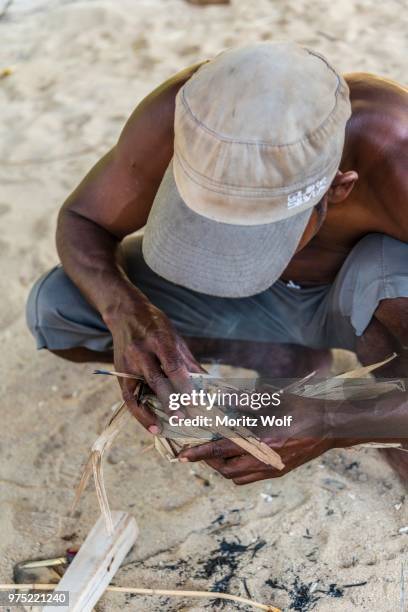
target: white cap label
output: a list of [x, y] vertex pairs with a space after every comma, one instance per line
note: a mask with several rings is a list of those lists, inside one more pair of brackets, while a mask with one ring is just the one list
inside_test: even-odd
[[327, 176], [322, 178], [318, 180], [314, 183], [308, 186], [303, 190], [298, 191], [288, 195], [287, 203], [287, 207], [289, 208], [297, 207], [307, 203], [312, 199], [314, 199], [325, 190], [328, 182]]

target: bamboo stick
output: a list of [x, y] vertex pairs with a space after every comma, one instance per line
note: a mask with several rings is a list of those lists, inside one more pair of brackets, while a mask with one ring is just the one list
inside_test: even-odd
[[[69, 595], [69, 602], [67, 612], [91, 612], [98, 601], [103, 594], [127, 554], [135, 542], [138, 535], [138, 528], [134, 517], [125, 512], [115, 511], [112, 516], [112, 535], [107, 535], [105, 531], [102, 516], [98, 519], [65, 572], [58, 584], [54, 586], [54, 591], [67, 591]], [[61, 606], [57, 603], [42, 607], [44, 612], [59, 612]]]

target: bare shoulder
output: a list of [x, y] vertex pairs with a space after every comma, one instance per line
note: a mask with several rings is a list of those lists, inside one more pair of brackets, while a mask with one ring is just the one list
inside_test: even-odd
[[202, 62], [188, 67], [174, 75], [156, 88], [138, 104], [126, 123], [120, 136], [117, 147], [118, 151], [132, 163], [137, 166], [137, 159], [145, 160], [144, 149], [147, 148], [160, 158], [161, 156], [167, 160], [172, 154], [174, 134], [174, 122], [175, 102], [178, 91], [191, 77], [204, 62]]
[[350, 144], [350, 163], [355, 165], [365, 189], [377, 204], [380, 211], [385, 213], [389, 221], [390, 233], [402, 240], [408, 240], [408, 176], [406, 171], [408, 159], [408, 89], [390, 80], [366, 73], [345, 75], [349, 86], [352, 109], [352, 116], [348, 124], [346, 138]]
[[66, 201], [63, 207], [64, 212], [69, 210], [89, 219], [120, 239], [144, 226], [162, 178], [173, 154], [175, 100], [177, 93], [182, 86], [198, 68], [199, 63], [178, 73], [158, 87], [140, 102], [128, 120], [115, 146], [101, 159], [93, 167]]
[[402, 85], [391, 79], [370, 73], [357, 72], [355, 73], [348, 73], [343, 76], [349, 85], [351, 97], [358, 97], [360, 98], [375, 95], [375, 96], [383, 99], [387, 98], [392, 99], [395, 103], [399, 98], [401, 102], [408, 93], [408, 89]]
[[353, 73], [345, 76], [350, 89], [350, 96], [352, 108], [351, 128], [377, 128], [369, 133], [372, 143], [379, 142], [392, 145], [396, 142], [403, 142], [408, 136], [408, 89], [391, 80], [367, 73]]

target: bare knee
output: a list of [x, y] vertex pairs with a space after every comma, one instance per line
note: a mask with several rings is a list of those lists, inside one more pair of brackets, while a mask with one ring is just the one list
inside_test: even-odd
[[383, 299], [379, 304], [374, 314], [375, 319], [381, 323], [401, 345], [404, 348], [408, 348], [408, 297], [401, 297], [397, 298]]
[[408, 373], [408, 298], [383, 299], [378, 306], [370, 323], [362, 335], [358, 339], [356, 348], [358, 357], [363, 364], [367, 365], [387, 358], [393, 353], [397, 353], [397, 358], [376, 371], [376, 375], [383, 376], [401, 376], [406, 377]]

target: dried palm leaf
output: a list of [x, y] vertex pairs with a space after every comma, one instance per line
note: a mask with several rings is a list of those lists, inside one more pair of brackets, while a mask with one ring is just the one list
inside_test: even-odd
[[71, 510], [71, 514], [78, 505], [80, 497], [86, 486], [92, 473], [93, 473], [95, 487], [100, 508], [106, 524], [106, 529], [110, 535], [113, 531], [113, 526], [111, 514], [103, 478], [102, 458], [105, 452], [109, 450], [112, 445], [114, 440], [123, 427], [125, 419], [131, 416], [126, 406], [125, 402], [122, 402], [115, 410], [102, 433], [98, 437], [92, 446], [90, 454], [82, 474], [79, 484], [77, 488]]
[[[357, 380], [389, 362], [397, 356], [395, 354], [384, 361], [350, 371], [315, 384], [310, 384], [314, 372], [286, 388], [285, 392], [307, 397], [331, 400], [346, 399], [365, 399], [375, 397], [393, 390], [406, 390], [402, 380], [377, 381], [370, 378], [363, 380]], [[72, 510], [77, 506], [80, 497], [93, 473], [98, 501], [108, 532], [112, 534], [112, 520], [103, 477], [102, 461], [104, 453], [109, 449], [130, 414], [124, 402], [117, 407], [109, 420], [107, 426], [94, 443], [77, 488]], [[252, 432], [244, 427], [204, 428], [207, 434], [223, 435], [265, 464], [272, 466], [282, 471], [284, 465], [279, 454], [255, 436]], [[203, 437], [192, 438], [186, 430], [185, 437], [170, 439], [164, 436], [155, 436], [155, 447], [160, 454], [170, 462], [177, 461], [178, 451], [187, 445], [201, 444]], [[161, 419], [162, 424], [166, 426], [169, 433], [172, 431], [168, 424], [168, 418], [154, 394], [140, 394], [143, 378], [136, 376], [112, 371], [98, 370], [95, 373], [135, 379], [139, 381], [135, 395], [142, 397], [142, 401]], [[378, 448], [401, 448], [401, 444], [389, 443], [369, 443], [358, 446], [370, 446]], [[212, 379], [211, 375], [199, 374], [192, 374], [193, 379]], [[213, 414], [224, 414], [214, 405]], [[178, 427], [177, 433], [183, 433], [182, 428]], [[227, 389], [234, 389], [228, 385]]]

